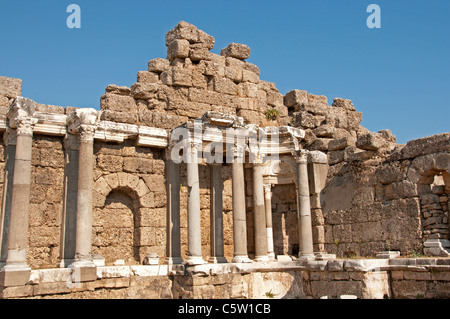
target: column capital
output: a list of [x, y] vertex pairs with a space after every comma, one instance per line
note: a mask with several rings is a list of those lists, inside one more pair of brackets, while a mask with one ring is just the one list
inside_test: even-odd
[[268, 193], [272, 192], [271, 191], [272, 184], [263, 184], [264, 191]]
[[89, 108], [84, 109], [79, 109], [69, 114], [67, 118], [67, 122], [68, 132], [72, 134], [80, 134], [80, 141], [93, 141], [96, 127], [98, 122], [98, 113], [95, 109]]
[[24, 136], [32, 136], [33, 132], [33, 126], [39, 121], [35, 118], [33, 116], [35, 112], [35, 102], [30, 99], [22, 97], [16, 97], [10, 107], [8, 111], [7, 116], [9, 123], [9, 128], [17, 129], [16, 134]]
[[17, 129], [16, 132], [17, 136], [32, 136], [33, 134], [33, 130], [34, 126], [38, 121], [37, 119], [29, 116], [21, 116], [16, 118], [15, 119], [15, 125]]
[[306, 164], [308, 161], [308, 157], [309, 151], [304, 149], [301, 149], [293, 151], [293, 154], [295, 157], [297, 164]]

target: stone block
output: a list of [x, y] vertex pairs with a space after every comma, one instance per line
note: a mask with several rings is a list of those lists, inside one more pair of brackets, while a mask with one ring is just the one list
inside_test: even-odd
[[243, 70], [242, 80], [243, 82], [247, 82], [258, 83], [259, 81], [259, 76], [255, 73], [251, 71], [245, 70]]
[[101, 96], [100, 102], [100, 106], [101, 110], [107, 110], [123, 112], [136, 112], [137, 107], [134, 98], [130, 96], [119, 95], [115, 94], [107, 93]]
[[285, 95], [284, 100], [285, 105], [289, 108], [293, 107], [296, 105], [308, 104], [308, 95], [307, 91], [295, 89], [289, 92]]
[[450, 150], [450, 133], [442, 133], [410, 141], [401, 149], [400, 154], [402, 159], [410, 158], [414, 158], [420, 156], [433, 153], [444, 152]]
[[249, 58], [250, 54], [250, 48], [246, 45], [245, 44], [231, 43], [225, 48], [221, 50], [220, 54], [223, 56], [227, 57], [231, 57], [242, 60]]
[[220, 93], [223, 93], [233, 95], [237, 95], [237, 85], [231, 80], [227, 78], [221, 77], [215, 77], [213, 80], [213, 85], [214, 91], [216, 91]]
[[188, 87], [192, 86], [192, 69], [187, 68], [175, 67], [172, 70], [172, 85], [177, 86], [183, 86]]
[[344, 109], [351, 110], [355, 110], [355, 109], [351, 100], [340, 98], [335, 98], [333, 101], [333, 102], [332, 106], [346, 108]]
[[1, 76], [0, 77], [0, 96], [5, 96], [8, 98], [14, 98], [17, 96], [21, 96], [21, 90], [22, 80], [20, 79], [12, 78]]
[[328, 146], [328, 150], [333, 151], [343, 150], [344, 149], [349, 146], [354, 145], [356, 139], [354, 137], [350, 136], [346, 137], [344, 137], [339, 139], [335, 139], [329, 142]]
[[146, 83], [157, 83], [159, 80], [159, 73], [155, 72], [145, 71], [138, 71], [137, 76], [137, 82]]
[[30, 279], [31, 269], [26, 267], [21, 267], [16, 270], [17, 269], [10, 269], [6, 267], [4, 267], [0, 272], [0, 287], [22, 286], [26, 284], [29, 280]]
[[311, 104], [317, 104], [328, 105], [328, 100], [326, 96], [322, 95], [320, 95], [308, 94], [308, 103]]
[[181, 39], [175, 39], [168, 45], [167, 56], [167, 60], [172, 61], [176, 58], [187, 58], [189, 55], [190, 50], [189, 41]]
[[170, 61], [166, 60], [168, 59], [158, 58], [157, 58], [150, 60], [148, 63], [148, 71], [151, 72], [160, 73], [166, 70], [170, 67]]
[[359, 135], [356, 142], [356, 146], [361, 149], [366, 150], [371, 150], [375, 151], [385, 146], [386, 146], [386, 142], [384, 138], [378, 133], [369, 132], [364, 134]]

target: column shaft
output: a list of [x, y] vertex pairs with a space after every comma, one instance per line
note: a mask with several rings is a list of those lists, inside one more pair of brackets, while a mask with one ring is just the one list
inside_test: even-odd
[[233, 220], [233, 230], [234, 252], [233, 262], [250, 262], [247, 250], [247, 229], [246, 216], [245, 193], [245, 184], [243, 164], [235, 160], [232, 164], [232, 198]]
[[78, 261], [86, 262], [90, 264], [92, 261], [91, 251], [92, 239], [92, 203], [93, 181], [93, 139], [85, 138], [82, 134], [90, 134], [81, 132], [79, 155], [77, 202], [76, 235], [76, 240], [75, 249], [76, 253], [75, 258]]
[[17, 141], [14, 165], [14, 173], [12, 189], [11, 210], [8, 243], [8, 255], [6, 261], [6, 265], [20, 265], [27, 266], [26, 254], [28, 243], [29, 204], [30, 196], [31, 163], [32, 143], [32, 135], [23, 135], [17, 134]]
[[223, 221], [223, 200], [222, 196], [223, 190], [221, 168], [221, 164], [211, 164], [210, 167], [210, 249], [210, 258], [209, 262], [214, 263], [219, 263], [226, 262], [224, 255]]
[[198, 162], [198, 147], [194, 142], [190, 148], [189, 153], [190, 157], [187, 162], [187, 166], [188, 206], [188, 255], [186, 263], [189, 264], [202, 264], [206, 262], [202, 259], [201, 238], [201, 221], [200, 198]]
[[273, 236], [272, 217], [271, 190], [271, 186], [270, 184], [268, 185], [264, 185], [264, 189], [265, 209], [266, 225], [267, 243], [267, 247], [268, 255], [271, 260], [275, 259], [274, 246]]
[[167, 246], [166, 248], [167, 264], [181, 264], [183, 261], [181, 257], [180, 226], [180, 187], [179, 168], [179, 164], [175, 163], [169, 157], [166, 159], [167, 175], [167, 186], [166, 190], [167, 198]]
[[255, 261], [268, 261], [267, 248], [266, 219], [265, 216], [264, 196], [263, 189], [262, 163], [255, 163], [253, 167], [253, 195], [254, 217], [255, 250]]
[[312, 224], [311, 219], [310, 198], [308, 176], [306, 154], [302, 152], [297, 161], [297, 170], [298, 206], [299, 211], [298, 214], [299, 246], [299, 257], [312, 258], [314, 257], [313, 250]]

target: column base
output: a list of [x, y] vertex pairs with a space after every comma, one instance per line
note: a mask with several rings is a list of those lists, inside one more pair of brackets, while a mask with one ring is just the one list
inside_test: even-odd
[[277, 261], [276, 257], [274, 252], [269, 252], [268, 255], [269, 261]]
[[17, 286], [23, 286], [27, 284], [29, 280], [31, 272], [31, 268], [25, 264], [9, 264], [11, 265], [6, 264], [0, 272], [0, 286], [4, 287]]
[[203, 260], [204, 259], [200, 256], [188, 256], [186, 261], [182, 264], [189, 266], [196, 265], [207, 264], [207, 262]]
[[210, 263], [228, 263], [227, 259], [224, 257], [210, 257], [208, 261]]
[[168, 265], [183, 264], [183, 259], [180, 257], [167, 257], [166, 260], [166, 264]]
[[301, 254], [298, 256], [298, 260], [314, 260], [316, 257], [313, 253], [311, 254]]
[[269, 256], [267, 255], [264, 255], [260, 256], [255, 256], [254, 261], [255, 262], [268, 262], [269, 260]]
[[237, 256], [233, 257], [232, 262], [233, 263], [250, 263], [252, 262], [250, 258], [246, 255], [244, 256]]
[[97, 273], [96, 266], [92, 260], [90, 259], [76, 259], [74, 262], [67, 267], [68, 268], [72, 269], [72, 282], [75, 282], [80, 283], [78, 282], [95, 281], [97, 278]]

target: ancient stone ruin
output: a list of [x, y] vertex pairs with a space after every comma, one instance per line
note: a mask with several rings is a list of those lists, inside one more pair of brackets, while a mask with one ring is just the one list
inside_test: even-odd
[[0, 76], [0, 127], [3, 137], [0, 149], [2, 202], [1, 229], [0, 289], [2, 298], [37, 297], [50, 298], [332, 298], [351, 296], [359, 298], [450, 297], [449, 195], [450, 191], [450, 132], [398, 144], [389, 130], [372, 132], [360, 125], [362, 117], [349, 99], [337, 98], [330, 102], [327, 97], [296, 89], [282, 95], [273, 83], [260, 80], [259, 67], [247, 61], [251, 49], [243, 44], [232, 43], [217, 54], [213, 53], [215, 38], [185, 22], [181, 22], [166, 34], [167, 57], [149, 60], [147, 70], [137, 72], [137, 82], [130, 86], [109, 85], [100, 99], [100, 110], [44, 105], [21, 96], [21, 80]]

